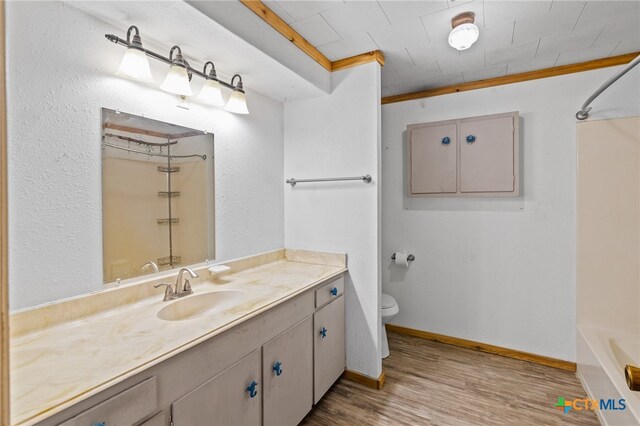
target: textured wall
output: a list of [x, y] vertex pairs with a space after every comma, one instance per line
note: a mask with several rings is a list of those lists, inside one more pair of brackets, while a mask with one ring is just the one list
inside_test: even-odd
[[[283, 247], [283, 105], [252, 91], [247, 94], [251, 115], [241, 116], [194, 104], [189, 111], [176, 107], [176, 98], [153, 87], [119, 78], [114, 75], [125, 49], [106, 42], [104, 33], [122, 33], [123, 28], [114, 28], [69, 6], [56, 2], [7, 2], [9, 177], [10, 302], [13, 309], [102, 289], [102, 260], [100, 108], [106, 107], [216, 133], [216, 237], [217, 258], [222, 260]], [[161, 82], [167, 67], [151, 60], [155, 80]]]
[[[383, 144], [382, 168], [383, 172], [383, 251], [383, 291], [395, 296], [401, 309], [395, 324], [570, 360], [575, 360], [576, 222], [576, 123], [574, 115], [585, 99], [617, 69], [608, 68], [599, 70], [419, 100], [385, 105], [382, 110]], [[466, 198], [408, 199], [404, 197], [406, 181], [406, 126], [410, 124], [514, 111], [521, 111], [521, 197], [505, 199]], [[594, 103], [593, 119], [622, 115], [640, 115], [640, 69], [636, 69]], [[393, 251], [404, 249], [416, 254], [416, 260], [408, 271], [389, 264]]]
[[285, 176], [294, 178], [349, 176], [369, 174], [374, 178], [370, 185], [359, 182], [309, 183], [285, 188], [285, 247], [347, 253], [349, 271], [346, 283], [347, 368], [377, 378], [381, 371], [380, 348], [380, 270], [379, 266], [380, 240], [380, 183], [379, 179], [380, 151], [380, 67], [376, 62], [333, 73], [331, 95], [312, 99], [285, 103]]

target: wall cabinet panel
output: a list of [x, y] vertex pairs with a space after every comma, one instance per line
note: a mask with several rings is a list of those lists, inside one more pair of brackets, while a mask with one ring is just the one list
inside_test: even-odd
[[410, 125], [407, 129], [409, 145], [409, 195], [417, 196], [519, 196], [519, 113], [513, 112], [504, 114], [467, 118], [450, 121]]
[[409, 131], [411, 172], [410, 180], [411, 194], [432, 194], [455, 193], [457, 189], [457, 175], [456, 171], [457, 151], [457, 127], [455, 122], [446, 122], [411, 126]]

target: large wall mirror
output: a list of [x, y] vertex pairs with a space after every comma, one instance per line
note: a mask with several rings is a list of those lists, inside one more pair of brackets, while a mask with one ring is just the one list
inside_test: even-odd
[[215, 259], [214, 198], [214, 136], [202, 131], [102, 108], [102, 192], [103, 214], [103, 275], [105, 284], [143, 275]]

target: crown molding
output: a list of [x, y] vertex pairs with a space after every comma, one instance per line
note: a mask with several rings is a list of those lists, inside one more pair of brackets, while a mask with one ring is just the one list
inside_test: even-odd
[[430, 89], [385, 97], [382, 98], [381, 104], [387, 104], [437, 96], [468, 91], [538, 79], [551, 77], [608, 67], [626, 64], [638, 56], [640, 52], [626, 54], [584, 62], [566, 65], [499, 77]]

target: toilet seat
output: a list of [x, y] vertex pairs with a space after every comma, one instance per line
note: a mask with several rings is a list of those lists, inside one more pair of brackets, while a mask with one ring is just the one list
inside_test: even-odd
[[381, 296], [381, 316], [382, 328], [381, 333], [382, 343], [381, 354], [382, 358], [388, 357], [390, 352], [389, 351], [388, 342], [385, 324], [389, 323], [399, 312], [399, 307], [394, 297], [388, 294], [382, 293]]
[[381, 298], [381, 311], [382, 317], [393, 317], [399, 312], [399, 308], [395, 299], [390, 295], [382, 293]]
[[394, 297], [390, 295], [383, 293], [381, 295], [381, 307], [383, 310], [389, 308], [391, 308], [398, 305]]

